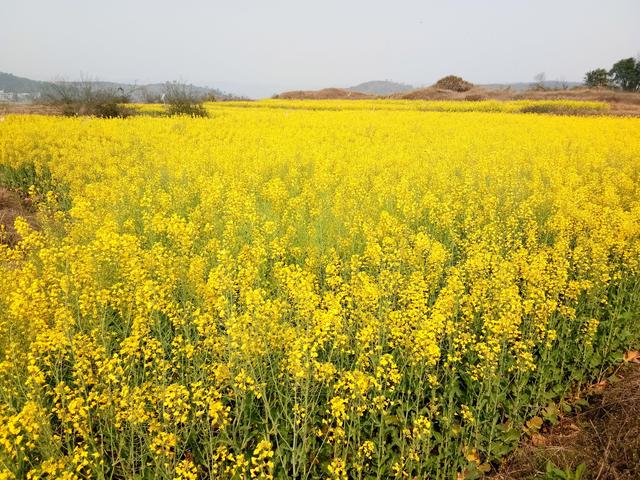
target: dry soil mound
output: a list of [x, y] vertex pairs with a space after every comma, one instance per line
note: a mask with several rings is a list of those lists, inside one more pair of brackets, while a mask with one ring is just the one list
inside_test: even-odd
[[458, 92], [464, 92], [468, 91], [472, 89], [474, 85], [458, 76], [449, 75], [438, 80], [433, 86], [434, 87], [439, 89], [450, 90]]

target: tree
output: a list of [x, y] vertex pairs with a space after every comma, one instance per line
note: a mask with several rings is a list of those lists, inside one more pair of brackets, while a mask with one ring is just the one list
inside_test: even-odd
[[174, 81], [165, 83], [162, 97], [162, 101], [166, 103], [167, 115], [186, 115], [194, 117], [207, 117], [208, 113], [205, 107], [202, 103], [202, 97], [196, 93], [191, 85], [187, 85]]
[[614, 64], [609, 73], [612, 83], [623, 90], [628, 91], [634, 91], [640, 89], [640, 68], [639, 63], [634, 58], [630, 57], [630, 58], [623, 59]]
[[109, 87], [102, 85], [97, 81], [86, 77], [78, 81], [67, 81], [62, 79], [49, 83], [43, 93], [43, 99], [48, 103], [59, 106], [63, 114], [68, 116], [87, 115], [104, 118], [123, 117], [129, 116], [132, 112], [121, 104], [128, 103], [132, 92], [125, 92], [122, 87]]
[[609, 72], [603, 68], [598, 68], [591, 71], [588, 71], [585, 75], [585, 79], [584, 81], [586, 86], [591, 88], [598, 87], [605, 87], [609, 86], [610, 82]]
[[545, 72], [540, 72], [534, 76], [535, 83], [533, 88], [537, 90], [544, 90], [545, 88], [546, 75]]

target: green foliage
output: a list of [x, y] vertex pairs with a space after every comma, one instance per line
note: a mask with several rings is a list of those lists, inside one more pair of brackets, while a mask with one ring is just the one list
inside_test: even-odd
[[35, 186], [41, 190], [45, 191], [51, 189], [53, 185], [50, 172], [48, 168], [44, 167], [38, 171], [33, 163], [26, 163], [17, 167], [13, 167], [8, 165], [0, 164], [0, 186], [15, 190], [25, 191], [25, 194], [31, 185]]
[[48, 166], [42, 166], [36, 167], [33, 162], [28, 162], [16, 167], [13, 167], [8, 165], [0, 164], [0, 187], [4, 187], [19, 192], [25, 196], [31, 193], [42, 196], [49, 192], [54, 193], [62, 210], [67, 211], [71, 206], [71, 199], [69, 195], [69, 189], [66, 184], [53, 178]]
[[629, 58], [623, 59], [614, 64], [609, 73], [612, 83], [617, 87], [627, 91], [637, 91], [640, 87], [640, 62], [636, 61], [637, 60], [631, 57]]
[[586, 73], [584, 82], [586, 86], [591, 88], [602, 87], [608, 87], [610, 84], [610, 80], [609, 73], [606, 69], [602, 68], [597, 68]]
[[546, 470], [545, 475], [541, 478], [544, 480], [581, 480], [586, 470], [586, 465], [587, 464], [583, 463], [578, 466], [575, 471], [571, 469], [566, 469], [562, 470], [549, 461], [546, 466]]

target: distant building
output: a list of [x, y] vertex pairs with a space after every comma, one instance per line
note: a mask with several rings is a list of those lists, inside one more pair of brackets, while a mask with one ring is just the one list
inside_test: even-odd
[[4, 92], [4, 90], [0, 90], [0, 102], [10, 102], [14, 101], [15, 97], [14, 93], [10, 92]]
[[4, 92], [4, 90], [0, 90], [0, 102], [30, 102], [36, 99], [40, 98], [40, 93], [32, 93], [28, 92], [20, 93], [8, 92]]
[[31, 101], [40, 97], [39, 93], [35, 94], [31, 93], [17, 93], [16, 96], [16, 100], [19, 102], [27, 102]]

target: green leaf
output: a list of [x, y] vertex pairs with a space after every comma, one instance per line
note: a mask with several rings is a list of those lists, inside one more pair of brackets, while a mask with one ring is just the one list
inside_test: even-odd
[[575, 480], [580, 480], [585, 472], [586, 470], [586, 463], [582, 462], [577, 468], [574, 477]]
[[572, 409], [572, 406], [567, 402], [562, 401], [560, 405], [562, 410], [565, 414], [571, 413]]
[[558, 408], [555, 403], [550, 403], [543, 409], [542, 414], [544, 420], [548, 421], [554, 425], [557, 423], [560, 412]]

